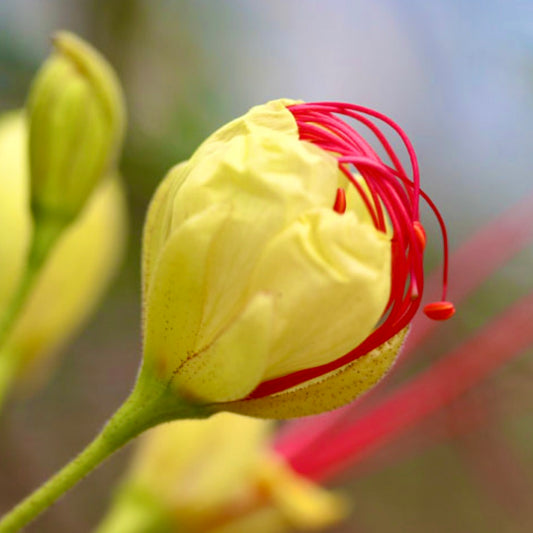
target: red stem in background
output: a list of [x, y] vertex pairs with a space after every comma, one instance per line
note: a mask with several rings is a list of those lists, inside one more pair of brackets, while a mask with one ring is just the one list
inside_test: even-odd
[[[533, 330], [530, 326], [533, 313], [533, 292], [483, 328], [473, 337], [419, 375], [390, 394], [375, 407], [358, 419], [329, 438], [327, 446], [321, 445], [306, 448], [305, 453], [288, 456], [288, 460], [296, 471], [311, 479], [322, 480], [330, 478], [348, 466], [354, 465], [370, 453], [459, 396], [484, 379], [506, 362], [522, 353], [533, 341]], [[277, 450], [286, 456], [285, 451], [278, 445]]]

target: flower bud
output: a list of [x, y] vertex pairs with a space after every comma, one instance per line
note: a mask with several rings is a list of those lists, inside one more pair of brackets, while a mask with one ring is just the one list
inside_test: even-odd
[[[18, 359], [18, 376], [31, 379], [42, 377], [35, 370], [48, 364], [50, 356], [58, 351], [72, 336], [94, 308], [116, 270], [123, 251], [126, 231], [126, 214], [124, 192], [117, 176], [112, 176], [97, 187], [77, 220], [63, 233], [39, 275], [26, 304], [6, 343], [5, 351]], [[23, 269], [31, 236], [31, 217], [29, 207], [29, 180], [27, 160], [27, 130], [23, 113], [13, 113], [0, 119], [0, 262], [2, 269], [0, 280], [0, 313], [9, 302]]]
[[12, 112], [0, 116], [0, 264], [1, 268], [0, 283], [0, 315], [9, 302], [21, 274], [24, 270], [29, 237], [31, 230], [31, 223], [28, 210], [25, 206], [28, 198], [27, 134], [24, 118], [21, 112]]
[[267, 533], [325, 527], [343, 518], [346, 510], [343, 500], [295, 474], [285, 462], [274, 454], [269, 445], [272, 423], [221, 412], [207, 420], [179, 421], [157, 427], [142, 436], [127, 475], [118, 490], [111, 509], [96, 532], [107, 533], [119, 531], [123, 533], [161, 533], [177, 531], [189, 532], [256, 531], [245, 526], [252, 523], [261, 523], [259, 530]]
[[35, 217], [51, 217], [67, 223], [76, 217], [93, 191], [115, 163], [122, 141], [125, 119], [123, 99], [121, 89], [115, 74], [105, 59], [89, 45], [71, 33], [59, 32], [53, 38], [55, 50], [44, 64], [34, 80], [28, 103], [29, 137], [29, 152], [31, 176], [31, 206]]
[[[342, 122], [314, 113], [314, 105], [281, 100], [257, 107], [217, 131], [200, 146], [190, 160], [172, 169], [153, 198], [145, 227], [143, 261], [143, 285], [145, 316], [145, 371], [164, 382], [189, 401], [253, 415], [282, 418], [320, 412], [344, 404], [374, 385], [391, 366], [401, 345], [405, 329], [419, 304], [422, 281], [422, 252], [412, 223], [417, 219], [418, 180], [406, 186], [407, 178], [395, 177], [364, 140]], [[356, 165], [357, 173], [348, 172], [348, 164]]]

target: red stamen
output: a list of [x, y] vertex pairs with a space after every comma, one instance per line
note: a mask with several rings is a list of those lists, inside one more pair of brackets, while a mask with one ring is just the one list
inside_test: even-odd
[[341, 214], [345, 213], [346, 209], [346, 197], [345, 190], [342, 188], [338, 188], [337, 191], [335, 200], [333, 208], [334, 211], [340, 214]]
[[[343, 356], [329, 363], [299, 371], [263, 382], [248, 397], [257, 398], [277, 393], [340, 368], [371, 351], [402, 330], [412, 319], [420, 305], [424, 285], [423, 270], [423, 253], [425, 242], [425, 232], [419, 221], [419, 196], [424, 198], [438, 220], [443, 238], [444, 262], [442, 285], [442, 301], [446, 300], [448, 268], [448, 252], [446, 228], [438, 209], [420, 188], [418, 164], [414, 150], [407, 136], [396, 123], [384, 115], [370, 109], [350, 104], [332, 102], [322, 103], [299, 104], [288, 107], [297, 123], [301, 140], [312, 143], [337, 156], [340, 170], [355, 187], [364, 203], [377, 230], [384, 232], [392, 231], [391, 287], [390, 298], [379, 324], [364, 342]], [[396, 132], [404, 144], [411, 164], [412, 178], [408, 176], [387, 138], [373, 121], [382, 121]], [[336, 114], [345, 116], [355, 120], [370, 130], [390, 159], [390, 165], [384, 162], [368, 142], [354, 129], [340, 118]], [[345, 212], [345, 191], [338, 188], [334, 206], [336, 212]], [[429, 313], [430, 318], [444, 319], [450, 317], [454, 311], [444, 311], [441, 306], [440, 313]], [[358, 182], [362, 178], [364, 187]]]
[[455, 309], [454, 305], [450, 302], [446, 301], [440, 301], [427, 304], [424, 308], [424, 312], [429, 318], [440, 321], [447, 320], [452, 317], [455, 313]]

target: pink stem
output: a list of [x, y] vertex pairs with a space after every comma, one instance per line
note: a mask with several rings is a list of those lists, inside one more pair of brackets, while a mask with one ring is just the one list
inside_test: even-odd
[[533, 341], [533, 329], [530, 325], [533, 308], [533, 292], [486, 326], [473, 337], [399, 389], [391, 393], [365, 415], [338, 432], [334, 440], [312, 453], [307, 449], [305, 454], [289, 458], [294, 469], [311, 479], [322, 480], [341, 472], [347, 466], [355, 464], [374, 450], [450, 402], [487, 377], [502, 365], [525, 350]]

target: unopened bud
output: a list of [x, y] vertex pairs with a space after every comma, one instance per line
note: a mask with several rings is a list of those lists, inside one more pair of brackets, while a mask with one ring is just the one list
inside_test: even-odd
[[31, 204], [34, 217], [50, 217], [67, 223], [76, 217], [96, 187], [115, 161], [122, 141], [125, 117], [122, 93], [117, 77], [105, 59], [89, 45], [71, 33], [59, 32], [53, 39], [55, 50], [38, 73], [32, 87], [27, 108], [30, 134], [29, 144], [31, 179]]

